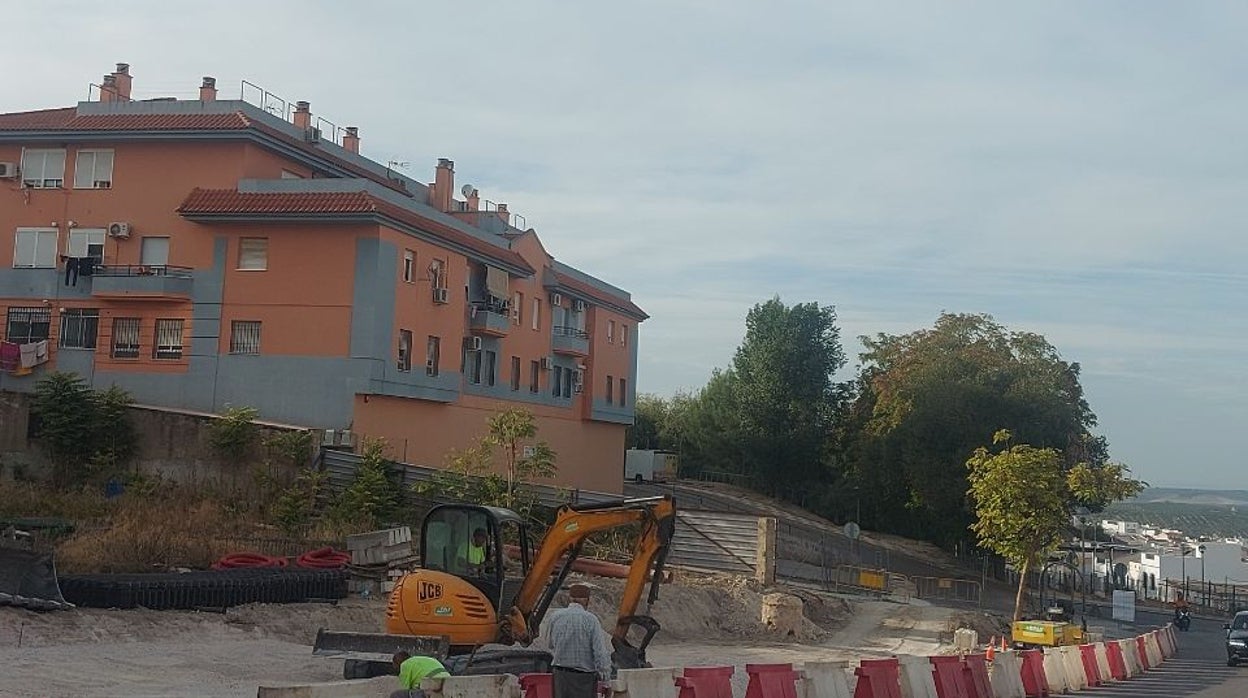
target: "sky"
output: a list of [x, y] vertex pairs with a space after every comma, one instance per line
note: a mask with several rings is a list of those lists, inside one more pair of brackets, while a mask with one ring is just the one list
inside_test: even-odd
[[11, 60], [0, 76], [0, 112], [72, 105], [117, 62], [131, 63], [135, 97], [196, 97], [201, 75], [216, 76], [222, 99], [239, 97], [243, 79], [291, 100], [309, 100], [315, 115], [360, 129], [364, 156], [404, 163], [408, 175], [431, 182], [437, 157], [454, 159], [457, 179], [523, 216], [557, 258], [625, 289], [652, 317], [640, 329], [638, 390], [666, 395], [703, 386], [714, 368], [729, 365], [750, 306], [777, 295], [788, 304], [813, 301], [835, 306], [852, 376], [863, 336], [929, 328], [942, 311], [988, 313], [1012, 330], [1040, 332], [1083, 371], [1083, 386], [1115, 457], [1153, 485], [1248, 488], [1239, 430], [1248, 424], [1248, 89], [1248, 4], [1218, 2], [840, 2], [637, 0], [628, 3], [331, 1], [199, 2], [120, 0], [106, 3], [46, 1], [5, 6]]

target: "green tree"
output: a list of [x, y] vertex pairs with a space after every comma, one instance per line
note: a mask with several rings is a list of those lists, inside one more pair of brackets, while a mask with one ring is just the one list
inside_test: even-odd
[[54, 479], [61, 484], [80, 481], [102, 475], [114, 475], [132, 459], [137, 449], [137, 435], [127, 408], [132, 404], [130, 394], [115, 385], [104, 391], [92, 390], [76, 373], [52, 372], [37, 382], [32, 403], [32, 416], [36, 421], [38, 439], [51, 457], [55, 466]]
[[826, 441], [839, 395], [832, 376], [845, 364], [833, 307], [809, 303], [785, 306], [778, 297], [752, 307], [746, 317], [746, 334], [733, 359], [731, 385], [741, 432], [740, 449], [746, 470], [764, 482], [788, 485], [793, 492], [826, 478]]
[[837, 427], [836, 452], [847, 489], [871, 494], [870, 526], [951, 546], [964, 540], [972, 517], [967, 500], [966, 459], [999, 428], [1007, 428], [1028, 444], [1057, 450], [1066, 469], [1083, 460], [1097, 466], [1107, 458], [1105, 443], [1088, 434], [1096, 419], [1082, 393], [1078, 364], [1065, 361], [1040, 334], [1009, 331], [986, 315], [942, 314], [933, 327], [906, 334], [861, 338], [865, 347], [853, 405], [843, 412]]
[[[375, 529], [383, 522], [392, 520], [402, 507], [402, 488], [391, 475], [393, 464], [386, 456], [387, 443], [381, 439], [366, 439], [363, 445], [361, 461], [357, 467], [352, 482], [341, 494], [331, 510], [330, 518], [337, 523], [356, 526], [366, 529]], [[315, 501], [318, 491], [319, 484], [313, 476], [305, 479], [303, 492], [291, 493], [296, 497], [302, 494]], [[298, 511], [297, 507], [289, 506], [294, 502], [288, 502], [289, 509], [283, 508], [283, 515], [289, 515]]]
[[1026, 444], [1008, 446], [1011, 436], [1007, 430], [998, 430], [993, 437], [993, 445], [1006, 444], [1005, 448], [994, 453], [985, 447], [977, 448], [967, 463], [970, 496], [974, 504], [976, 518], [969, 528], [977, 535], [980, 545], [997, 553], [1015, 566], [1020, 575], [1013, 618], [1018, 621], [1022, 616], [1029, 575], [1058, 545], [1069, 526], [1075, 508], [1079, 503], [1100, 502], [1107, 503], [1138, 494], [1145, 484], [1127, 477], [1128, 469], [1119, 463], [1096, 467], [1080, 463], [1070, 470], [1064, 467], [1062, 454], [1055, 448], [1036, 448]]
[[209, 425], [209, 442], [214, 451], [223, 458], [232, 463], [241, 463], [250, 456], [260, 434], [259, 427], [254, 421], [258, 416], [258, 411], [250, 407], [230, 407], [218, 418]]
[[672, 448], [663, 444], [662, 433], [663, 426], [669, 419], [669, 403], [661, 397], [650, 394], [638, 394], [634, 404], [634, 423], [627, 428], [626, 443], [628, 448], [654, 450]]
[[415, 484], [413, 490], [419, 495], [438, 495], [461, 501], [508, 508], [530, 517], [537, 506], [535, 499], [520, 488], [523, 484], [553, 476], [557, 471], [557, 454], [546, 441], [537, 440], [537, 426], [532, 412], [516, 408], [494, 414], [487, 421], [488, 433], [461, 450], [454, 450], [447, 454], [445, 468], [429, 481]]

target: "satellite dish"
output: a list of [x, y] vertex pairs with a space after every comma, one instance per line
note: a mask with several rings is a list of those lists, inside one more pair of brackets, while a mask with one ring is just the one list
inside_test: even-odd
[[860, 536], [861, 531], [860, 526], [856, 523], [851, 521], [844, 525], [843, 530], [845, 536], [852, 540], [857, 540]]
[[461, 189], [461, 192], [464, 197], [471, 197], [476, 191], [475, 187], [470, 184], [464, 184]]

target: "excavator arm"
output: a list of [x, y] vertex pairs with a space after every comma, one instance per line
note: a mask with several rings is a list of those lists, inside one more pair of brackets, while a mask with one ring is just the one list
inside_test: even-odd
[[[659, 585], [675, 525], [675, 505], [670, 497], [643, 498], [615, 500], [599, 504], [562, 507], [542, 541], [529, 571], [503, 624], [502, 634], [505, 638], [526, 643], [531, 641], [555, 595], [563, 584], [586, 539], [594, 533], [635, 524], [641, 527], [612, 634], [617, 664], [625, 668], [643, 665], [645, 647], [659, 628], [658, 623], [646, 615], [635, 615], [649, 581], [647, 608], [657, 599]], [[627, 634], [634, 624], [647, 631], [644, 638], [635, 649], [628, 643]]]

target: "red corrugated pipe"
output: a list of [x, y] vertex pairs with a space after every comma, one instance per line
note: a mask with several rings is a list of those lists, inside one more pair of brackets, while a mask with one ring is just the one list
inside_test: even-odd
[[297, 557], [296, 562], [299, 566], [310, 568], [327, 569], [343, 568], [351, 563], [350, 553], [335, 550], [331, 546], [306, 552]]

